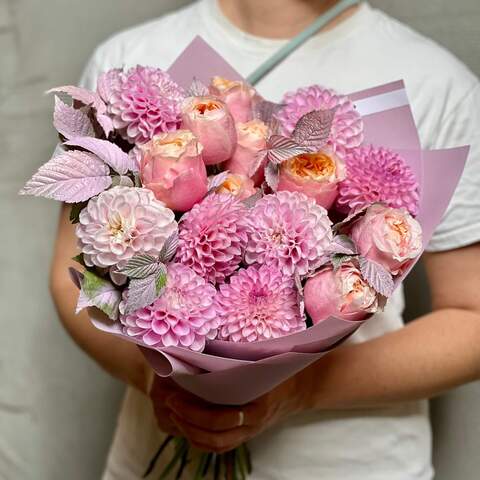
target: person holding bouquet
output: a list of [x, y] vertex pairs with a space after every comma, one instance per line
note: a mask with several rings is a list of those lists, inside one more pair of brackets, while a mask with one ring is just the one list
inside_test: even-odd
[[[345, 10], [262, 79], [257, 86], [259, 93], [279, 101], [283, 93], [308, 84], [330, 85], [345, 93], [403, 78], [413, 93], [411, 100], [423, 147], [438, 148], [450, 145], [471, 144], [468, 164], [448, 211], [428, 247], [424, 257], [432, 296], [433, 311], [404, 327], [402, 319], [404, 304], [402, 289], [398, 289], [383, 312], [376, 315], [345, 344], [256, 401], [241, 408], [214, 406], [191, 396], [170, 380], [153, 379], [153, 372], [136, 346], [94, 329], [85, 314], [74, 316], [77, 290], [68, 278], [67, 268], [76, 252], [77, 241], [66, 207], [62, 209], [51, 276], [51, 289], [61, 320], [76, 342], [106, 370], [129, 385], [106, 467], [104, 480], [131, 480], [139, 478], [165, 434], [183, 435], [197, 448], [222, 453], [249, 441], [255, 465], [251, 478], [257, 480], [275, 478], [377, 480], [432, 479], [431, 440], [427, 399], [454, 387], [480, 378], [480, 301], [478, 297], [480, 245], [480, 85], [478, 79], [448, 52], [364, 2]], [[96, 50], [84, 73], [81, 85], [94, 89], [101, 74], [112, 68], [141, 64], [166, 68], [196, 35], [200, 35], [245, 77], [334, 4], [335, 0], [202, 0], [164, 17], [115, 35]], [[221, 149], [209, 144], [212, 163], [221, 158], [235, 166], [259, 140], [258, 129], [243, 123], [240, 110], [232, 107], [242, 148], [231, 152], [229, 141]], [[371, 236], [383, 211], [371, 210], [353, 232], [358, 246], [370, 252]], [[160, 194], [180, 208], [191, 208], [193, 195], [206, 187], [199, 181], [185, 194], [171, 196], [166, 186], [157, 184]], [[315, 276], [315, 291], [329, 288], [331, 273]], [[294, 115], [309, 98], [296, 95], [288, 105]], [[237, 101], [228, 97], [228, 87], [220, 82], [217, 86], [226, 104]], [[366, 306], [372, 302], [367, 289], [356, 292]], [[338, 274], [350, 279], [355, 273], [345, 264]], [[185, 132], [172, 143], [193, 141]], [[235, 135], [227, 119], [222, 131]], [[130, 135], [142, 136], [142, 129], [131, 130]], [[296, 178], [280, 178], [290, 186]], [[288, 165], [290, 175], [295, 173], [295, 165]], [[135, 96], [130, 96], [131, 106], [135, 110]], [[331, 201], [329, 191], [321, 201]], [[402, 268], [402, 264], [391, 264], [392, 269]]]

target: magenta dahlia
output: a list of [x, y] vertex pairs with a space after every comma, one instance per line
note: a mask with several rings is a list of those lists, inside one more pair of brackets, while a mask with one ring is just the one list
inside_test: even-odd
[[276, 338], [305, 329], [306, 325], [300, 313], [300, 309], [297, 300], [297, 294], [292, 277], [282, 274], [279, 269], [272, 265], [264, 265], [260, 266], [251, 266], [236, 273], [230, 278], [230, 283], [221, 285], [216, 298], [218, 318], [221, 326], [219, 330], [219, 339], [237, 342], [252, 342]]
[[150, 190], [134, 187], [118, 186], [103, 192], [91, 199], [86, 207], [81, 211], [76, 231], [79, 246], [87, 266], [96, 266], [105, 268], [124, 263], [137, 254], [143, 253], [153, 255], [158, 255], [163, 247], [165, 240], [177, 230], [177, 225], [172, 210], [166, 208], [162, 202], [158, 201]]
[[235, 196], [223, 194], [211, 194], [185, 214], [179, 226], [179, 243], [176, 255], [177, 261], [192, 268], [198, 275], [213, 283], [221, 283], [236, 270], [241, 261], [248, 240], [247, 209]]
[[[178, 346], [197, 351], [203, 351], [206, 340], [215, 338], [219, 324], [216, 313], [215, 300], [216, 291], [214, 287], [186, 266], [179, 264], [170, 264], [168, 267], [166, 287], [162, 295], [156, 299], [154, 303], [129, 314], [121, 313], [120, 320], [126, 335], [139, 338], [146, 344], [153, 347], [160, 347]], [[120, 304], [120, 311], [122, 312], [123, 304]]]
[[282, 126], [283, 133], [286, 135], [291, 135], [299, 119], [304, 115], [314, 110], [324, 110], [336, 108], [336, 110], [328, 142], [329, 145], [337, 155], [343, 156], [347, 150], [359, 146], [363, 140], [363, 122], [360, 115], [349, 98], [334, 91], [317, 85], [298, 89], [285, 95], [282, 102], [284, 106], [276, 115]]
[[180, 126], [181, 118], [181, 104], [185, 97], [184, 90], [172, 80], [168, 73], [156, 68], [137, 66], [125, 72], [119, 69], [114, 69], [107, 72], [100, 77], [98, 83], [98, 92], [107, 105], [107, 110], [113, 121], [114, 128], [118, 130], [121, 136], [132, 143], [139, 144], [145, 143], [160, 133], [176, 130]]
[[249, 264], [271, 264], [280, 269], [284, 274], [291, 275], [295, 273], [303, 275], [315, 269], [321, 259], [327, 252], [332, 241], [332, 224], [325, 209], [316, 204], [314, 200], [299, 192], [282, 191], [262, 197], [249, 212], [248, 221], [251, 227], [245, 257], [245, 261]]
[[412, 216], [418, 215], [419, 199], [419, 186], [414, 173], [400, 155], [386, 148], [369, 146], [364, 146], [353, 150], [345, 157], [347, 174], [346, 179], [339, 184], [339, 193], [337, 199], [337, 205], [339, 210], [346, 213], [377, 202], [381, 202], [393, 208], [406, 208]]

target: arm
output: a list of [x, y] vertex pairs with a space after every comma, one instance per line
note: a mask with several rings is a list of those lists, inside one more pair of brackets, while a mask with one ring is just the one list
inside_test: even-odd
[[75, 227], [69, 222], [69, 207], [65, 204], [61, 210], [50, 278], [50, 290], [60, 318], [67, 331], [81, 348], [110, 374], [139, 389], [146, 392], [150, 373], [150, 368], [138, 348], [133, 344], [97, 330], [90, 322], [86, 311], [82, 311], [79, 315], [74, 314], [79, 292], [69, 277], [68, 266], [74, 266], [78, 269], [78, 265], [70, 259], [78, 253], [76, 244]]
[[425, 255], [424, 259], [431, 289], [433, 311], [411, 323], [402, 329], [367, 342], [338, 349], [304, 372], [305, 379], [321, 378], [317, 389], [313, 389], [308, 396], [308, 405], [314, 408], [344, 408], [375, 407], [397, 402], [433, 397], [451, 388], [480, 378], [480, 296], [478, 290], [480, 283], [480, 244], [446, 252]]
[[185, 395], [171, 398], [168, 403], [174, 412], [174, 421], [182, 432], [197, 446], [209, 450], [224, 451], [235, 447], [287, 416], [305, 410], [369, 408], [434, 396], [458, 385], [480, 378], [480, 297], [478, 290], [480, 283], [480, 244], [442, 253], [428, 254], [424, 257], [432, 291], [433, 312], [418, 319], [404, 328], [364, 343], [340, 347], [260, 399], [240, 409], [244, 412], [245, 424], [239, 427], [239, 408], [211, 407]]

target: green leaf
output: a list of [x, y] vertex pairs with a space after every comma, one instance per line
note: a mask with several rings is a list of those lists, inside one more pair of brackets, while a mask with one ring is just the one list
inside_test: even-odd
[[98, 308], [108, 316], [111, 320], [117, 320], [118, 316], [118, 309], [121, 299], [121, 293], [111, 282], [97, 275], [91, 271], [87, 270], [83, 274], [83, 279], [81, 283], [81, 289], [82, 293], [87, 299], [91, 301], [94, 306]]
[[156, 291], [157, 296], [160, 296], [164, 289], [167, 283], [167, 270], [165, 265], [163, 264], [158, 264], [158, 270], [156, 273], [155, 283]]
[[89, 201], [84, 201], [86, 202], [75, 203], [71, 205], [70, 215], [69, 218], [71, 223], [74, 224], [79, 223], [79, 219], [80, 213], [86, 206], [88, 202]]
[[81, 253], [77, 255], [73, 257], [72, 256], [72, 260], [76, 262], [85, 267], [86, 267], [84, 260], [84, 258], [83, 253]]
[[340, 254], [336, 254], [332, 256], [331, 261], [335, 272], [345, 263], [353, 260], [357, 256], [351, 255]]

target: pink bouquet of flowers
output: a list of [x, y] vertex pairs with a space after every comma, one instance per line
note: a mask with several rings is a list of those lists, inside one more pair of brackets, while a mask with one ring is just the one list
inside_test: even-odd
[[[62, 140], [58, 152], [28, 182], [22, 192], [72, 203], [71, 220], [76, 224], [81, 270], [70, 272], [80, 291], [77, 311], [87, 308], [96, 327], [138, 344], [159, 376], [170, 376], [184, 388], [210, 402], [239, 405], [252, 401], [321, 357], [358, 329], [369, 317], [380, 310], [422, 252], [446, 208], [461, 174], [468, 149], [464, 147], [443, 151], [421, 151], [402, 81], [346, 96], [318, 84], [287, 93], [278, 104], [265, 99], [201, 40], [197, 38], [167, 71], [139, 66], [128, 70], [112, 69], [99, 77], [96, 92], [72, 86], [55, 88], [54, 125]], [[240, 476], [245, 476], [247, 462], [243, 447], [232, 457]], [[184, 441], [176, 439], [179, 465], [184, 465], [188, 451]], [[202, 458], [199, 469], [203, 475], [212, 456]], [[73, 98], [73, 106], [63, 102], [64, 95]]]

